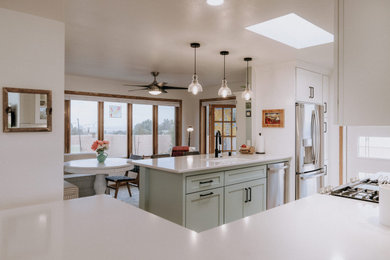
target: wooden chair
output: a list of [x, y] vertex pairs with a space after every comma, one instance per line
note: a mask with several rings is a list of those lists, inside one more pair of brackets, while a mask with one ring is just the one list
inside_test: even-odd
[[[140, 170], [139, 166], [135, 165], [133, 169], [125, 173], [125, 176], [128, 176], [130, 172], [136, 173], [136, 176], [134, 181], [130, 181], [129, 184], [136, 187], [139, 187], [139, 176]], [[129, 159], [134, 160], [139, 160], [144, 159], [144, 157], [139, 155], [134, 155], [132, 154], [129, 158]]]
[[[114, 189], [115, 191], [115, 196], [114, 196], [116, 199], [121, 185], [126, 185], [129, 193], [130, 197], [132, 197], [131, 188], [130, 190], [130, 185], [139, 186], [139, 168], [138, 166], [134, 166], [132, 170], [126, 172], [124, 176], [109, 176], [105, 177], [106, 181], [106, 187], [109, 189]], [[134, 160], [144, 159], [143, 158], [142, 156], [135, 155], [131, 155], [129, 159]], [[136, 172], [137, 173], [136, 177], [129, 177], [128, 175], [130, 171], [132, 172]], [[113, 182], [115, 184], [109, 184], [109, 182]]]

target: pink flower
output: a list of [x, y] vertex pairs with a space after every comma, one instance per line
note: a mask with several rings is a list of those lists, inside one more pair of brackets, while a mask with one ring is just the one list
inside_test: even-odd
[[103, 140], [104, 145], [105, 144], [109, 144], [109, 141], [105, 140]]
[[97, 151], [96, 150], [98, 146], [98, 141], [96, 141], [92, 144], [91, 148], [93, 151]]

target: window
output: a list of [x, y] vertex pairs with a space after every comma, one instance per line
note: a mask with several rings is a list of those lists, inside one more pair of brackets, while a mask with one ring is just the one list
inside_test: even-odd
[[151, 105], [133, 104], [132, 114], [133, 126], [133, 139], [132, 141], [133, 145], [132, 149], [132, 153], [138, 155], [144, 155], [148, 156], [153, 154], [153, 106]]
[[127, 103], [104, 102], [104, 140], [108, 140], [110, 143], [110, 147], [107, 151], [109, 157], [127, 157], [128, 140], [127, 137]]
[[358, 157], [362, 158], [381, 159], [390, 159], [390, 137], [376, 137], [360, 136], [358, 142]]
[[70, 153], [92, 152], [91, 148], [91, 144], [98, 138], [97, 134], [98, 128], [98, 102], [92, 101], [71, 100], [70, 107]]
[[158, 106], [158, 154], [170, 154], [175, 143], [175, 107], [171, 106]]

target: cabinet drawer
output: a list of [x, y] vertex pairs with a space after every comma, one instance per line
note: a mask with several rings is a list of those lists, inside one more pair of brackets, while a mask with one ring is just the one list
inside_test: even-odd
[[225, 172], [225, 185], [229, 185], [244, 182], [266, 177], [266, 165], [262, 165], [262, 166], [251, 167], [240, 169], [234, 170], [230, 170]]
[[185, 225], [186, 227], [197, 232], [200, 232], [223, 224], [223, 215], [224, 193], [223, 188], [218, 188], [210, 190], [186, 195], [186, 218]]
[[224, 176], [223, 172], [217, 172], [215, 173], [205, 174], [201, 175], [191, 176], [186, 178], [186, 194], [205, 190], [221, 187], [224, 185]]

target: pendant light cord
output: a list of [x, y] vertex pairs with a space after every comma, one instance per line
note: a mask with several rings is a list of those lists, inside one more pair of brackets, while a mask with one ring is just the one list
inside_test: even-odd
[[225, 61], [226, 55], [224, 55], [224, 80], [226, 80], [225, 71]]
[[197, 68], [196, 64], [197, 66], [196, 53], [196, 48], [194, 48], [194, 75], [197, 75], [196, 66]]
[[247, 85], [249, 89], [249, 61], [247, 61]]

